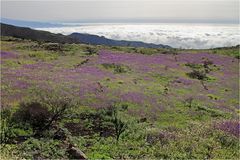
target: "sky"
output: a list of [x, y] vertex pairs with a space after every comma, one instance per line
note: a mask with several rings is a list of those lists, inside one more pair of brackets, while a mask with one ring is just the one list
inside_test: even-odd
[[1, 0], [1, 17], [6, 18], [19, 20], [53, 22], [129, 22], [190, 22], [199, 23], [203, 22], [224, 23], [238, 23], [239, 19], [239, 0], [74, 0], [70, 1], [56, 0], [43, 0], [39, 1], [35, 0], [20, 1], [6, 0]]

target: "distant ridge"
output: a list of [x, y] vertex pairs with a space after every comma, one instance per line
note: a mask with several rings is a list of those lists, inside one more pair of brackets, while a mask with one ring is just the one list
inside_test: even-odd
[[95, 45], [117, 46], [119, 46], [138, 47], [153, 48], [171, 48], [171, 47], [167, 45], [147, 43], [142, 42], [138, 41], [132, 41], [116, 40], [108, 39], [102, 36], [101, 37], [96, 35], [87, 34], [79, 33], [73, 33], [67, 36], [60, 34], [55, 34], [47, 31], [35, 30], [30, 28], [24, 27], [20, 27], [7, 24], [1, 23], [1, 35], [4, 36], [10, 36], [24, 39], [28, 39], [36, 41], [52, 42], [57, 43], [79, 43]]
[[69, 36], [75, 39], [77, 39], [81, 41], [82, 43], [86, 43], [95, 45], [99, 45], [116, 46], [122, 46], [137, 47], [154, 48], [171, 48], [170, 46], [166, 45], [159, 44], [147, 43], [142, 42], [138, 41], [132, 41], [118, 40], [114, 40], [103, 37], [105, 36], [100, 36], [88, 34], [82, 33], [73, 33], [69, 35]]
[[62, 27], [65, 25], [57, 23], [39, 22], [35, 21], [30, 21], [18, 20], [5, 18], [1, 18], [1, 23], [8, 24], [16, 26], [24, 27], [37, 28], [53, 27]]
[[73, 38], [60, 34], [56, 34], [46, 31], [34, 30], [30, 28], [24, 27], [19, 27], [2, 23], [1, 24], [1, 36], [10, 36], [24, 39], [28, 39], [36, 41], [52, 42], [57, 43], [80, 43], [79, 40], [74, 40]]

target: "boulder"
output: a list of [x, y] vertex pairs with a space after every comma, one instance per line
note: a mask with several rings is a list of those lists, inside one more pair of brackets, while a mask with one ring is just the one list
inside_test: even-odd
[[79, 149], [75, 147], [71, 144], [70, 144], [67, 151], [72, 158], [75, 159], [79, 159], [83, 160], [87, 159], [87, 156]]

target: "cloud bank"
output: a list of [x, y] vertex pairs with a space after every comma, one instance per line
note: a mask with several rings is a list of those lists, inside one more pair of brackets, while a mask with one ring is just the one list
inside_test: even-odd
[[118, 40], [143, 41], [143, 42], [159, 44], [163, 44], [178, 48], [188, 48], [186, 49], [194, 48], [198, 49], [211, 48], [218, 47], [231, 46], [239, 44], [240, 37], [239, 30], [239, 25], [227, 24], [222, 25], [216, 24], [208, 25], [210, 24], [91, 24], [79, 25], [75, 24], [67, 27], [51, 28], [39, 28], [40, 30], [44, 30], [49, 31], [55, 33], [61, 33], [67, 35], [75, 32], [93, 34], [101, 36], [105, 36], [107, 38]]

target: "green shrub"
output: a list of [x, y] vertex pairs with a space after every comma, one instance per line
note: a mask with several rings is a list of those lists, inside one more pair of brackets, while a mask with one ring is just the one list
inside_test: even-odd
[[63, 159], [61, 158], [67, 159], [68, 157], [68, 156], [66, 152], [66, 148], [62, 142], [56, 140], [48, 139], [40, 139], [30, 138], [19, 146], [19, 150], [23, 153], [22, 158], [31, 159]]
[[221, 117], [225, 115], [220, 111], [215, 109], [209, 108], [205, 106], [197, 106], [196, 110], [198, 111], [202, 111], [207, 113], [210, 114], [211, 117]]
[[33, 95], [31, 100], [27, 101], [29, 102], [24, 102], [20, 103], [18, 110], [14, 113], [14, 118], [16, 123], [20, 123], [23, 125], [27, 125], [29, 124], [33, 130], [35, 136], [41, 136], [43, 135], [45, 131], [49, 131], [50, 129], [55, 128], [52, 126], [58, 126], [59, 123], [68, 116], [72, 114], [71, 112], [74, 107], [78, 105], [78, 102], [74, 99], [65, 93], [61, 95], [61, 93], [59, 94], [52, 92], [45, 92], [39, 91], [35, 93], [38, 96]]
[[1, 120], [0, 126], [1, 130], [0, 128], [0, 136], [1, 136], [0, 138], [1, 144], [6, 143], [7, 143], [12, 140], [12, 139], [16, 137], [16, 135], [13, 131], [12, 128], [13, 128], [11, 120], [12, 115], [12, 111], [11, 110], [7, 108], [3, 108], [2, 110], [1, 108], [1, 113], [0, 122]]
[[202, 68], [202, 65], [201, 64], [191, 63], [187, 63], [184, 65], [193, 69], [198, 69]]
[[26, 124], [30, 124], [34, 131], [35, 132], [40, 132], [44, 131], [49, 122], [51, 117], [53, 116], [49, 111], [47, 107], [38, 102], [30, 102], [28, 103], [21, 103], [19, 107], [19, 110], [14, 114], [14, 118], [20, 122]]
[[201, 80], [206, 80], [207, 78], [207, 76], [205, 72], [206, 71], [194, 70], [191, 72], [186, 74], [191, 78]]
[[237, 143], [237, 138], [224, 134], [218, 134], [216, 138], [221, 144], [222, 147], [227, 148], [234, 148], [239, 147]]
[[98, 52], [97, 48], [96, 48], [92, 46], [87, 46], [86, 49], [86, 54], [89, 55], [97, 54]]
[[240, 55], [235, 55], [236, 60], [237, 59], [240, 59]]
[[125, 132], [126, 128], [127, 130], [127, 123], [121, 119], [120, 115], [119, 114], [119, 110], [115, 104], [113, 105], [108, 108], [108, 112], [111, 116], [110, 122], [113, 123], [115, 130], [115, 136], [117, 141], [119, 141], [119, 139], [122, 133]]
[[41, 45], [44, 49], [52, 51], [62, 51], [63, 49], [62, 44], [56, 43], [45, 43]]
[[193, 97], [190, 97], [185, 100], [185, 104], [187, 107], [192, 108], [194, 100]]
[[5, 108], [1, 110], [1, 128], [0, 132], [1, 144], [6, 144], [17, 143], [23, 141], [32, 134], [32, 130], [28, 124], [21, 124], [20, 122], [21, 120], [16, 117], [15, 116], [15, 110], [12, 108]]
[[113, 69], [114, 73], [125, 73], [131, 70], [130, 69], [128, 66], [121, 65], [123, 64], [108, 63], [103, 63], [102, 66], [106, 69]]
[[55, 60], [57, 59], [59, 55], [58, 54], [54, 52], [40, 51], [31, 51], [31, 53], [30, 51], [28, 55], [31, 59], [32, 58], [38, 61], [40, 60], [42, 61]]
[[139, 47], [141, 48], [136, 48], [135, 50], [137, 53], [149, 55], [155, 54], [160, 52], [159, 51], [158, 49], [150, 48], [145, 48]]

